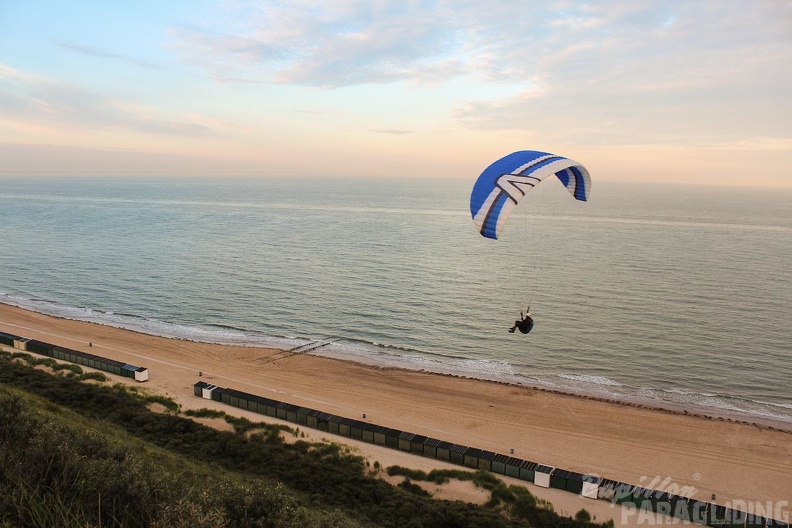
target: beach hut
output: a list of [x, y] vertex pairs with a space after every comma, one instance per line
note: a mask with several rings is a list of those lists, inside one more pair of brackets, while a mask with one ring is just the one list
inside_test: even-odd
[[198, 397], [202, 397], [202, 390], [209, 385], [206, 382], [200, 381], [194, 384], [194, 396]]
[[467, 446], [457, 444], [453, 444], [450, 450], [450, 462], [456, 464], [460, 465], [464, 465], [464, 455], [468, 448]]
[[421, 435], [415, 435], [410, 441], [410, 451], [414, 454], [420, 455], [424, 456], [424, 444], [428, 437]]
[[598, 498], [607, 501], [614, 503], [617, 503], [617, 498], [621, 496], [625, 491], [624, 489], [627, 485], [620, 482], [608, 479], [602, 479], [598, 489]]
[[383, 427], [378, 427], [374, 432], [374, 444], [384, 446], [386, 443], [386, 433], [389, 428]]
[[635, 486], [621, 482], [613, 481], [614, 486], [613, 487], [614, 493], [612, 501], [617, 504], [632, 503], [633, 499], [632, 493]]
[[747, 514], [741, 511], [719, 505], [710, 504], [707, 517], [707, 526], [723, 528], [741, 528], [745, 526]]
[[351, 426], [353, 421], [345, 417], [341, 417], [339, 421], [339, 434], [346, 437], [351, 437]]
[[582, 494], [584, 479], [583, 481], [584, 475], [579, 473], [556, 468], [551, 474], [550, 487], [567, 491], [578, 494]]
[[253, 399], [253, 405], [251, 409], [254, 412], [261, 415], [267, 415], [267, 407], [268, 399], [264, 397], [260, 396], [255, 396]]
[[432, 458], [437, 458], [437, 447], [441, 441], [434, 438], [428, 437], [424, 440], [423, 447], [423, 452], [424, 456]]
[[311, 411], [311, 409], [303, 407], [299, 407], [296, 411], [296, 423], [302, 425], [308, 425], [308, 415]]
[[216, 386], [202, 381], [200, 381], [194, 384], [194, 395], [198, 397], [211, 400], [212, 391], [216, 388]]
[[212, 401], [222, 402], [222, 396], [224, 392], [226, 389], [225, 388], [217, 387], [212, 391], [211, 396]]
[[357, 421], [359, 420], [354, 420], [348, 419], [349, 423], [350, 433], [350, 437], [355, 439], [362, 440], [363, 432], [363, 422]]
[[692, 518], [690, 503], [695, 501], [693, 499], [683, 496], [672, 494], [667, 494], [667, 499], [670, 505], [670, 515], [675, 518], [683, 521], [696, 522], [699, 524], [704, 524], [704, 519], [703, 517], [697, 521], [696, 519]]
[[408, 432], [402, 432], [398, 438], [398, 450], [405, 451], [409, 452], [411, 448], [411, 441], [415, 434]]
[[21, 337], [16, 339], [15, 339], [13, 343], [14, 348], [19, 349], [17, 350], [27, 351], [27, 344], [32, 340], [28, 338], [25, 338]]
[[264, 414], [270, 417], [277, 418], [277, 407], [280, 402], [268, 398], [264, 398]]
[[688, 501], [688, 505], [690, 513], [689, 517], [690, 521], [700, 524], [706, 524], [709, 511], [710, 504], [704, 501], [692, 499]]
[[316, 410], [310, 409], [306, 416], [306, 425], [312, 428], [319, 429], [319, 417], [321, 412]]
[[246, 396], [247, 406], [247, 410], [258, 414], [258, 405], [260, 398], [259, 396], [247, 393]]
[[218, 388], [216, 385], [210, 384], [206, 384], [206, 386], [201, 389], [201, 392], [200, 396], [205, 399], [212, 400], [213, 400], [213, 392]]
[[644, 500], [643, 508], [648, 509], [662, 515], [673, 516], [674, 510], [674, 505], [672, 502], [672, 496], [666, 492], [658, 490], [650, 490], [648, 497], [648, 503]]
[[245, 410], [249, 410], [250, 402], [253, 398], [253, 396], [245, 392], [237, 391], [238, 403], [238, 408]]
[[441, 441], [437, 444], [436, 451], [436, 458], [440, 460], [450, 461], [452, 459], [450, 458], [451, 448], [455, 445], [445, 441]]
[[32, 339], [25, 338], [21, 338], [15, 341], [15, 348], [26, 351], [46, 356], [52, 357], [52, 352], [55, 347], [55, 345]]
[[239, 391], [230, 389], [223, 394], [224, 402], [234, 407], [239, 407]]
[[4, 344], [13, 347], [16, 340], [20, 339], [22, 337], [11, 334], [0, 332], [0, 344]]
[[551, 478], [551, 474], [555, 468], [551, 466], [541, 465], [543, 464], [537, 464], [534, 470], [535, 473], [534, 478], [534, 483], [538, 486], [546, 488], [550, 488]]
[[505, 474], [505, 466], [506, 462], [509, 457], [506, 455], [500, 454], [496, 454], [493, 458], [491, 465], [491, 471], [501, 475]]
[[645, 506], [644, 505], [645, 502], [650, 502], [650, 498], [652, 494], [652, 490], [638, 486], [632, 486], [632, 497], [631, 501], [636, 508], [640, 508], [645, 507], [651, 509], [649, 505]]
[[368, 443], [374, 444], [375, 442], [374, 437], [375, 433], [380, 429], [380, 427], [370, 423], [360, 421], [359, 424], [362, 431], [362, 440]]
[[463, 465], [467, 467], [476, 469], [478, 466], [479, 457], [481, 453], [481, 450], [473, 447], [468, 447], [463, 454]]
[[287, 416], [287, 410], [288, 404], [287, 404], [283, 402], [278, 402], [276, 405], [276, 417], [283, 420], [286, 420]]
[[505, 455], [498, 453], [492, 459], [492, 468], [490, 471], [499, 475], [506, 475], [506, 461], [509, 457]]
[[399, 449], [399, 437], [402, 433], [402, 431], [395, 429], [390, 428], [386, 428], [385, 435], [385, 446], [394, 449]]
[[483, 450], [482, 449], [478, 456], [478, 469], [489, 471], [493, 470], [492, 469], [492, 462], [496, 454], [494, 452]]
[[556, 468], [550, 474], [550, 480], [549, 484], [550, 488], [556, 489], [565, 490], [567, 481], [567, 477], [568, 471]]
[[581, 496], [592, 499], [598, 499], [599, 485], [602, 479], [599, 476], [587, 474], [588, 475], [583, 475], [583, 481], [582, 488], [580, 492]]
[[285, 404], [286, 414], [286, 420], [292, 423], [297, 423], [297, 412], [300, 407], [292, 404]]
[[749, 513], [746, 518], [746, 528], [765, 528], [767, 521], [765, 517], [758, 515]]
[[[121, 376], [128, 377], [134, 379], [139, 382], [144, 382], [149, 380], [148, 368], [124, 364], [121, 368]], [[82, 360], [82, 364], [90, 367], [89, 358], [83, 356], [77, 358]], [[91, 362], [96, 366], [96, 361], [92, 359]]]
[[330, 433], [339, 434], [339, 429], [341, 418], [335, 415], [331, 415], [328, 419], [328, 429]]
[[506, 475], [530, 482], [534, 482], [535, 475], [534, 469], [537, 464], [533, 462], [528, 461], [514, 457], [509, 457], [505, 466], [505, 473]]

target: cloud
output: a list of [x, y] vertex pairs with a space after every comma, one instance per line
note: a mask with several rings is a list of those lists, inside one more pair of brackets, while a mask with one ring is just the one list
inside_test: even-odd
[[267, 82], [319, 87], [334, 87], [405, 80], [438, 80], [457, 75], [465, 69], [459, 56], [454, 13], [450, 6], [428, 6], [421, 2], [371, 2], [360, 0], [340, 0], [336, 2], [317, 5], [310, 2], [265, 2], [259, 6], [243, 2], [236, 4], [235, 18], [213, 27], [191, 28], [182, 27], [171, 30], [177, 46], [189, 62], [203, 66], [226, 79], [259, 79]]
[[84, 45], [63, 41], [59, 41], [54, 44], [64, 49], [88, 56], [104, 59], [114, 60], [124, 63], [154, 70], [162, 70], [163, 68], [155, 64], [112, 52], [91, 46]]
[[165, 115], [157, 109], [100, 95], [69, 84], [23, 74], [4, 65], [0, 65], [0, 113], [6, 122], [13, 121], [25, 127], [36, 126], [51, 128], [61, 126], [100, 130], [129, 130], [142, 133], [193, 137], [220, 133], [220, 129], [229, 126], [219, 127], [205, 118], [198, 119], [188, 116], [180, 119]]
[[472, 1], [341, 0], [317, 3], [304, 0], [272, 0], [260, 2], [238, 1], [209, 25], [172, 28], [173, 43], [186, 60], [208, 69], [216, 78], [229, 82], [262, 82], [328, 88], [403, 81], [430, 85], [464, 77], [481, 82], [544, 83], [550, 94], [572, 95], [587, 91], [626, 92], [650, 92], [660, 87], [676, 90], [711, 88], [738, 78], [742, 84], [769, 66], [788, 72], [784, 66], [792, 49], [789, 10], [779, 3], [757, 3], [748, 8], [739, 0], [701, 2], [671, 1], [600, 2], [591, 4], [563, 1], [530, 0], [518, 3], [510, 0]]

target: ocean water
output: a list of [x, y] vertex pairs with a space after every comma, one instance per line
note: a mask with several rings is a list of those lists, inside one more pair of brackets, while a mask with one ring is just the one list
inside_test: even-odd
[[[537, 187], [516, 210], [499, 241], [486, 240], [477, 233], [468, 214], [471, 180], [254, 178], [0, 178], [0, 301], [48, 314], [129, 328], [154, 334], [210, 342], [274, 346], [369, 363], [489, 379], [710, 414], [792, 423], [792, 190], [653, 185], [595, 181], [589, 203], [575, 202], [558, 182], [548, 181]], [[537, 322], [528, 336], [506, 331], [528, 303]]]

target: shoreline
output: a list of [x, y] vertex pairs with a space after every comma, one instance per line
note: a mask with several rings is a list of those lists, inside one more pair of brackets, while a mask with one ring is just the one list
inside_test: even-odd
[[756, 501], [785, 501], [792, 495], [792, 437], [789, 430], [770, 425], [659, 408], [543, 388], [390, 367], [379, 367], [310, 354], [295, 354], [279, 358], [285, 350], [234, 345], [222, 345], [154, 336], [133, 330], [42, 314], [7, 304], [0, 304], [0, 330], [148, 367], [152, 378], [142, 387], [166, 393], [187, 408], [205, 405], [206, 400], [194, 399], [191, 385], [200, 380], [225, 384], [263, 396], [274, 393], [281, 399], [358, 419], [364, 414], [372, 422], [499, 452], [515, 451], [515, 456], [568, 469], [647, 486], [657, 477], [668, 478], [679, 486], [690, 486], [707, 499], [715, 492], [718, 504], [731, 500]]
[[[125, 325], [53, 314], [33, 308], [0, 300], [0, 306], [6, 306], [62, 320], [80, 322], [132, 332], [144, 335], [203, 345], [228, 346], [280, 351], [285, 354], [307, 346], [306, 350], [295, 351], [295, 355], [308, 355], [358, 364], [377, 369], [392, 369], [487, 382], [532, 389], [549, 393], [668, 413], [676, 413], [705, 419], [730, 422], [792, 433], [792, 421], [770, 416], [764, 416], [743, 411], [665, 400], [659, 403], [655, 399], [636, 395], [600, 394], [595, 383], [591, 390], [584, 387], [553, 387], [557, 384], [550, 380], [532, 379], [524, 374], [512, 374], [512, 377], [524, 377], [525, 381], [507, 381], [496, 376], [486, 377], [453, 372], [453, 367], [449, 367], [450, 373], [418, 366], [414, 368], [395, 365], [386, 360], [379, 360], [364, 354], [359, 356], [327, 351], [339, 339], [319, 339], [312, 341], [308, 338], [286, 337], [270, 337], [271, 342], [216, 341], [196, 339], [148, 331], [140, 325], [136, 329]], [[115, 315], [148, 321], [140, 316], [117, 314], [99, 311], [100, 314]], [[775, 406], [779, 404], [749, 399], [745, 400], [758, 405]], [[229, 329], [244, 335], [248, 330], [228, 326]], [[281, 348], [277, 343], [290, 345], [291, 349]], [[183, 325], [172, 323], [164, 323], [178, 327]], [[627, 387], [639, 391], [641, 387]], [[52, 301], [45, 301], [54, 305], [60, 306]], [[196, 329], [204, 330], [199, 325]]]

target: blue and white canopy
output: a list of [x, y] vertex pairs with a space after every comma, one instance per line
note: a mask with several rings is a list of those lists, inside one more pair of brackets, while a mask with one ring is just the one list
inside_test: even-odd
[[473, 187], [470, 204], [473, 221], [484, 237], [497, 239], [504, 227], [515, 206], [523, 199], [527, 192], [548, 176], [555, 174], [561, 182], [577, 200], [586, 201], [590, 193], [591, 185], [589, 172], [583, 165], [561, 156], [539, 151], [518, 151], [497, 160], [484, 170]]

